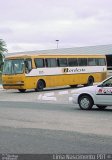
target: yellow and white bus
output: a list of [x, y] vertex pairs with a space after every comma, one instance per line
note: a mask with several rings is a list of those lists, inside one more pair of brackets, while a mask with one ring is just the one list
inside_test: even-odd
[[107, 75], [107, 72], [106, 59], [104, 55], [99, 55], [95, 54], [93, 55], [83, 54], [77, 55], [79, 54], [21, 54], [6, 57], [4, 62], [2, 78], [3, 86], [4, 89], [17, 89], [21, 92], [25, 92], [28, 89], [34, 89], [37, 91], [41, 91], [45, 88], [50, 87], [64, 86], [68, 85], [72, 87], [76, 87], [76, 86], [81, 84], [86, 86], [87, 85], [91, 85], [95, 82], [99, 82], [105, 79]]

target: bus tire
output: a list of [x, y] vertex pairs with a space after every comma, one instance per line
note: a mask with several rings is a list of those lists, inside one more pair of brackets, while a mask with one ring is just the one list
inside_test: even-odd
[[80, 108], [80, 109], [85, 110], [91, 110], [93, 106], [94, 102], [93, 104], [93, 99], [88, 95], [84, 95], [80, 96], [78, 101]]
[[24, 93], [25, 93], [26, 89], [19, 89], [18, 88], [19, 92]]
[[94, 79], [91, 75], [88, 79], [87, 84], [83, 85], [86, 86], [92, 86], [94, 82]]
[[37, 83], [37, 88], [34, 90], [38, 92], [40, 91], [44, 91], [43, 90], [45, 87], [45, 82], [43, 80], [39, 80]]

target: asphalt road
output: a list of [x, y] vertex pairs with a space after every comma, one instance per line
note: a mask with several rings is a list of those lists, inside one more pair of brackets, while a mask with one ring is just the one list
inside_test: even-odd
[[75, 107], [71, 104], [62, 104], [46, 103], [28, 102], [0, 101], [0, 152], [3, 153], [40, 153], [38, 154], [47, 153], [105, 153], [112, 153], [112, 118], [111, 113], [112, 115], [112, 109], [108, 109], [104, 111], [100, 111], [95, 108], [91, 111], [81, 111], [77, 106]]

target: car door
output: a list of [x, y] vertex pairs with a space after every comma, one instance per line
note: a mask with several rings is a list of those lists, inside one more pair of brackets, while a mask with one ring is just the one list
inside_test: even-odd
[[96, 104], [107, 105], [112, 105], [112, 76], [111, 78], [105, 81], [100, 85], [99, 84], [96, 88], [95, 96], [96, 102]]

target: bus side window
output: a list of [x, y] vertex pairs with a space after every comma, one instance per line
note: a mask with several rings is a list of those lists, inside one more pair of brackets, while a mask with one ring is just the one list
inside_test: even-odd
[[67, 67], [68, 65], [67, 58], [58, 58], [57, 60], [58, 62], [58, 66], [61, 67]]
[[96, 61], [98, 62], [96, 62], [98, 66], [105, 66], [106, 64], [106, 62], [104, 58], [97, 58]]
[[43, 58], [36, 58], [35, 60], [34, 58], [36, 68], [44, 68], [45, 67], [45, 63]]
[[94, 58], [88, 58], [88, 66], [97, 66], [96, 59]]
[[25, 62], [25, 73], [29, 73], [32, 69], [32, 63], [31, 59], [26, 59]]
[[80, 66], [87, 66], [87, 58], [78, 58], [79, 67]]
[[46, 60], [46, 67], [57, 67], [57, 62], [56, 58], [48, 58], [44, 59]]
[[78, 63], [77, 58], [68, 58], [68, 66], [72, 67], [77, 66], [78, 66]]

